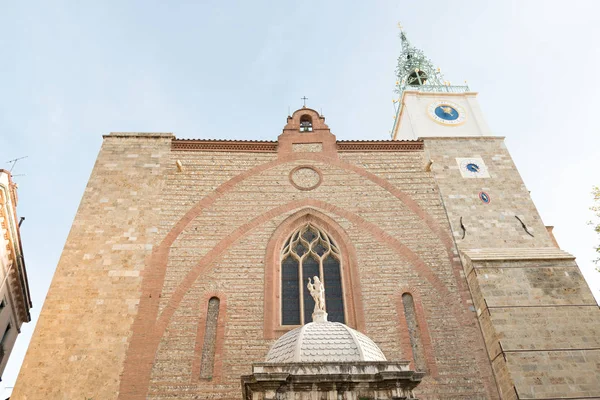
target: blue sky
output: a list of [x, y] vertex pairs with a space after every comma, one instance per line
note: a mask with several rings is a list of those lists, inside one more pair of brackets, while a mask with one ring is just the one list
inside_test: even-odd
[[393, 122], [394, 70], [400, 46], [396, 24], [401, 21], [412, 43], [423, 50], [453, 83], [467, 82], [479, 94], [479, 100], [493, 133], [503, 136], [546, 225], [553, 225], [560, 246], [573, 254], [599, 297], [600, 280], [591, 263], [597, 238], [588, 224], [591, 186], [600, 184], [600, 136], [598, 132], [600, 45], [599, 2], [575, 0], [568, 3], [553, 1], [331, 1], [274, 1], [235, 2], [231, 1], [161, 2], [157, 1], [49, 2], [0, 2], [0, 168], [8, 168], [7, 160], [28, 155], [14, 169], [19, 187], [19, 214], [26, 217], [22, 233], [33, 303], [33, 323], [25, 324], [0, 385], [13, 386], [32, 331], [102, 140], [101, 135], [113, 131], [173, 132], [180, 138], [276, 139], [286, 121], [287, 112], [302, 106], [301, 96], [308, 96], [307, 105], [323, 112], [330, 127], [339, 139], [387, 140]]

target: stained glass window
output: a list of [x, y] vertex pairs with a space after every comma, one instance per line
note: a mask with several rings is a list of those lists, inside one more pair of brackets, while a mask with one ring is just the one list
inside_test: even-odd
[[328, 320], [334, 322], [340, 322], [344, 323], [344, 308], [342, 288], [341, 284], [340, 263], [338, 259], [330, 255], [328, 255], [323, 261], [323, 271], [324, 279], [328, 284], [325, 294], [326, 300], [326, 307], [328, 314]]
[[309, 223], [296, 230], [285, 243], [282, 253], [281, 283], [282, 313], [281, 319], [283, 325], [297, 325], [311, 322], [314, 308], [314, 300], [310, 295], [306, 286], [309, 277], [318, 276], [325, 286], [326, 308], [329, 321], [345, 323], [340, 251], [330, 237], [324, 232]]
[[285, 258], [282, 263], [282, 325], [300, 325], [300, 303], [298, 294], [299, 292], [299, 275], [298, 260], [290, 255]]

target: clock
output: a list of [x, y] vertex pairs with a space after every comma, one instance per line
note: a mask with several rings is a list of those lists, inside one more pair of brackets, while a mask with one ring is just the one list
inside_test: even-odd
[[476, 173], [480, 172], [481, 168], [478, 164], [473, 162], [470, 162], [466, 164], [466, 168], [469, 172]]
[[490, 176], [486, 166], [482, 158], [480, 157], [473, 157], [471, 158], [456, 158], [456, 160], [463, 178], [489, 178]]
[[466, 119], [466, 112], [460, 105], [446, 100], [441, 100], [431, 103], [428, 107], [428, 114], [433, 120], [443, 125], [454, 126], [462, 124]]

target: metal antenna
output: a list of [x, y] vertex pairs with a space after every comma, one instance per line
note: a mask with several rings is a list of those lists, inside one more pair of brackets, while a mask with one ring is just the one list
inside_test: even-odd
[[7, 161], [7, 163], [12, 163], [12, 165], [9, 171], [10, 172], [12, 172], [13, 169], [16, 164], [19, 160], [27, 158], [29, 156], [25, 156], [17, 158]]

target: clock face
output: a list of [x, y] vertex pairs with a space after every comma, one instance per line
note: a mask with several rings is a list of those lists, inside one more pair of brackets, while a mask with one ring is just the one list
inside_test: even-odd
[[479, 172], [481, 168], [477, 164], [473, 162], [468, 162], [465, 167], [468, 171], [473, 173], [477, 173]]
[[440, 105], [435, 108], [434, 112], [436, 116], [447, 121], [451, 121], [456, 120], [459, 116], [459, 114], [457, 110], [452, 107], [448, 105]]
[[433, 120], [441, 124], [452, 126], [459, 125], [466, 121], [466, 111], [459, 105], [449, 101], [441, 100], [430, 104], [428, 107], [428, 114]]
[[480, 157], [473, 157], [471, 158], [456, 158], [457, 163], [459, 166], [460, 171], [463, 178], [489, 178], [490, 176], [488, 171], [482, 158]]

